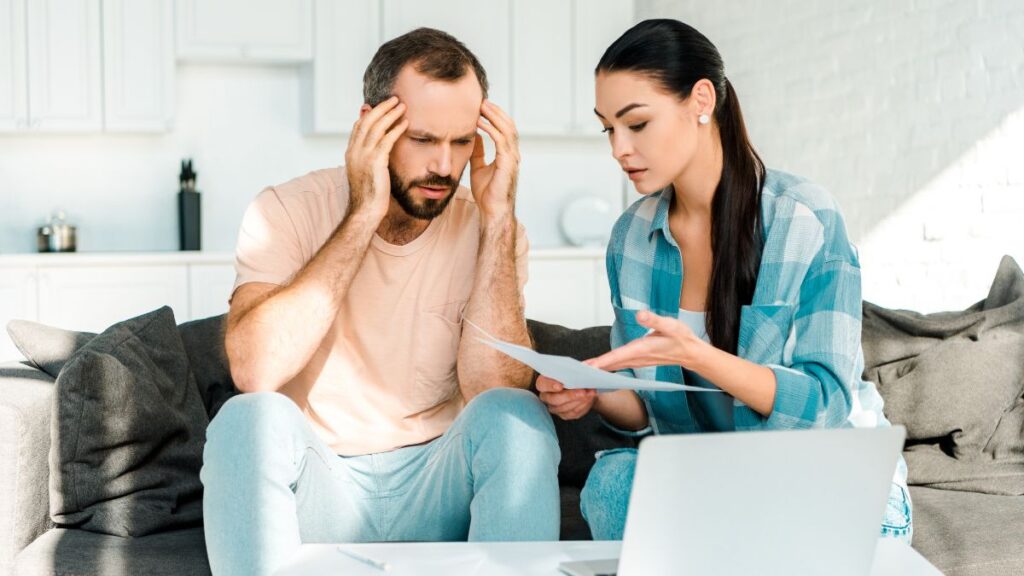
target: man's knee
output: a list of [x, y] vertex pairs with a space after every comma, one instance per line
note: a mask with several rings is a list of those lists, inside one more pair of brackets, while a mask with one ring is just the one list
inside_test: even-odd
[[236, 395], [227, 401], [221, 408], [211, 423], [207, 431], [207, 446], [223, 441], [235, 445], [248, 439], [256, 439], [264, 434], [279, 434], [283, 430], [302, 422], [303, 416], [297, 405], [285, 395], [274, 392], [255, 392]]
[[465, 420], [464, 425], [471, 436], [478, 436], [485, 434], [492, 441], [507, 442], [511, 444], [529, 446], [529, 449], [552, 454], [556, 459], [560, 458], [558, 443], [551, 417], [543, 403], [531, 391], [512, 388], [494, 388], [479, 394], [467, 405], [461, 417]]
[[554, 428], [549, 414], [544, 405], [534, 394], [527, 390], [503, 387], [490, 389], [477, 395], [465, 408], [463, 416], [473, 424], [481, 423], [488, 427], [520, 427], [524, 425], [544, 434], [554, 434]]

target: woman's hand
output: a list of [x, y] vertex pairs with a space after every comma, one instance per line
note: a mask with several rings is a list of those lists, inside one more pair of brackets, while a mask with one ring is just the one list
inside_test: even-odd
[[653, 366], [674, 365], [690, 367], [701, 349], [710, 345], [697, 337], [687, 325], [674, 318], [660, 316], [649, 311], [637, 312], [636, 319], [641, 325], [650, 329], [648, 334], [589, 361], [590, 365], [608, 371], [615, 371], [628, 368], [640, 368]]
[[565, 389], [562, 383], [542, 375], [537, 378], [536, 385], [540, 399], [547, 405], [550, 413], [566, 420], [573, 420], [581, 418], [592, 409], [598, 394], [594, 389]]

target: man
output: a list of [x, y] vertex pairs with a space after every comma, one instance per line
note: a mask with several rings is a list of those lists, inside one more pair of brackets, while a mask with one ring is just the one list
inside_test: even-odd
[[[407, 540], [557, 540], [559, 528], [558, 448], [549, 414], [527, 389], [532, 372], [479, 342], [476, 325], [504, 340], [529, 345], [522, 300], [528, 242], [513, 213], [519, 157], [515, 125], [501, 109], [486, 100], [487, 76], [474, 55], [455, 38], [436, 30], [418, 29], [382, 45], [364, 74], [364, 105], [352, 130], [343, 167], [318, 171], [261, 192], [243, 218], [237, 249], [237, 277], [227, 324], [226, 347], [234, 383], [244, 393], [227, 402], [209, 427], [202, 474], [207, 548], [214, 574], [266, 574], [285, 562], [301, 543]], [[496, 159], [486, 164], [480, 129], [495, 142]], [[458, 185], [467, 163], [470, 167], [472, 192]]]

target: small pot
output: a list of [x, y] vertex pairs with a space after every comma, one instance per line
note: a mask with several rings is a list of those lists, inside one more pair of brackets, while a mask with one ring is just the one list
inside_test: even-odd
[[76, 228], [68, 224], [64, 221], [63, 213], [52, 218], [50, 223], [37, 229], [37, 250], [40, 252], [76, 252]]

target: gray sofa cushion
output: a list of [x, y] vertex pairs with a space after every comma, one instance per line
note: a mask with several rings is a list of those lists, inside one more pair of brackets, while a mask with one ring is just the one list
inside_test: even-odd
[[79, 332], [53, 327], [38, 323], [24, 320], [11, 320], [7, 326], [8, 333], [13, 343], [31, 363], [53, 378], [56, 378], [68, 359], [79, 349], [97, 335], [89, 332]]
[[183, 323], [178, 327], [198, 389], [209, 417], [211, 421], [222, 405], [238, 392], [233, 383], [230, 372], [224, 344], [224, 336], [227, 314]]
[[1024, 574], [1024, 497], [995, 495], [912, 486], [910, 490], [914, 508], [914, 548], [948, 576], [1013, 576]]
[[[212, 418], [223, 403], [237, 392], [232, 381], [224, 347], [224, 333], [227, 314], [183, 323], [178, 328], [201, 396], [208, 415]], [[12, 340], [25, 357], [34, 365], [53, 378], [57, 378], [60, 371], [71, 356], [97, 335], [93, 333], [72, 331], [24, 320], [11, 320], [6, 328]]]
[[202, 488], [198, 478], [208, 419], [189, 368], [188, 359], [170, 308], [165, 308], [116, 324], [91, 340], [70, 359], [57, 377], [50, 451], [50, 513], [56, 523], [119, 536], [141, 536], [162, 530], [201, 523]]
[[864, 304], [863, 340], [867, 378], [877, 383], [885, 402], [885, 413], [890, 420], [907, 428], [906, 454], [910, 484], [997, 494], [1024, 495], [1024, 325], [1024, 274], [1011, 258], [1004, 257], [987, 298], [964, 311], [923, 315], [915, 312], [884, 309], [869, 303]]
[[125, 576], [208, 576], [210, 572], [202, 527], [168, 532], [137, 538], [129, 538], [88, 532], [75, 529], [53, 529], [34, 542], [17, 557], [14, 573], [19, 576], [90, 576], [94, 575]]
[[560, 490], [561, 516], [560, 540], [592, 540], [592, 535], [588, 525], [584, 519], [580, 507], [580, 499], [581, 489], [569, 486], [562, 486]]
[[8, 575], [16, 556], [20, 551], [52, 526], [49, 516], [47, 484], [48, 472], [47, 455], [50, 442], [49, 422], [52, 404], [53, 380], [44, 373], [32, 367], [18, 363], [0, 363], [0, 574]]

